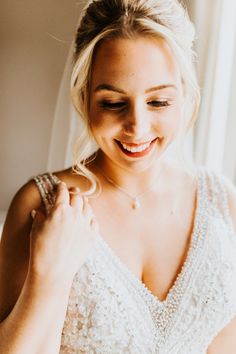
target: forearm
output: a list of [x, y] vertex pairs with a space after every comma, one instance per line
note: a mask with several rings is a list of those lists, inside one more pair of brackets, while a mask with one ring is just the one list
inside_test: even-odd
[[61, 333], [63, 326], [68, 300], [70, 288], [70, 282], [66, 282], [66, 284], [63, 288], [61, 285], [49, 286], [41, 282], [33, 280], [28, 276], [26, 280], [20, 296], [15, 306], [9, 315], [0, 325], [0, 353], [9, 354], [23, 354], [27, 353], [34, 354], [39, 354], [42, 344], [49, 350], [50, 354], [54, 354], [59, 353]]

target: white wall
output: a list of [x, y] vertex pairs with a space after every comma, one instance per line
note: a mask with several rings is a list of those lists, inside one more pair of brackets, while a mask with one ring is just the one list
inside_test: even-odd
[[[33, 0], [2, 0], [0, 15], [0, 146], [0, 210], [6, 210], [12, 197], [18, 188], [23, 184], [33, 175], [46, 170], [53, 117], [58, 90], [69, 48], [80, 12], [80, 8], [77, 0]], [[58, 41], [52, 38], [53, 35], [63, 41]]]

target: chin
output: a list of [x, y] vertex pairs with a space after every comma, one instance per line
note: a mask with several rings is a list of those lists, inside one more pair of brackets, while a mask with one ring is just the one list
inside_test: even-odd
[[136, 159], [128, 160], [123, 159], [113, 156], [113, 159], [111, 156], [110, 159], [114, 161], [113, 162], [126, 170], [131, 172], [134, 173], [140, 173], [145, 171], [153, 167], [158, 164], [158, 163], [161, 159], [163, 154], [160, 150], [156, 149], [153, 151], [152, 155], [147, 158]]

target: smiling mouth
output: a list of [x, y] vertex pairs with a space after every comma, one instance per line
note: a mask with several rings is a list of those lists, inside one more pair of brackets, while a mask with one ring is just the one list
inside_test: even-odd
[[126, 143], [120, 141], [115, 139], [115, 141], [123, 153], [128, 156], [133, 157], [141, 157], [146, 155], [151, 151], [153, 146], [158, 139], [159, 141], [159, 138], [155, 138], [154, 140], [140, 144]]

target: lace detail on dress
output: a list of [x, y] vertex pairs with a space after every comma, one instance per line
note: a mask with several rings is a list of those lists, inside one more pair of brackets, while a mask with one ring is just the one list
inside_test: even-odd
[[213, 339], [229, 322], [236, 314], [236, 236], [232, 231], [226, 191], [223, 178], [203, 168], [199, 168], [198, 175], [197, 207], [191, 241], [186, 260], [180, 272], [165, 301], [161, 301], [134, 275], [114, 252], [100, 235], [85, 262], [76, 275], [72, 285], [62, 336], [60, 354], [125, 354], [206, 354], [207, 349]]
[[101, 248], [101, 243], [98, 241], [89, 258], [82, 268], [75, 277], [68, 306], [68, 310], [63, 331], [62, 340], [61, 353], [97, 353], [101, 354], [120, 353], [131, 353], [138, 354], [155, 353], [154, 326], [150, 315], [147, 309], [144, 301], [140, 296], [138, 289], [133, 287], [131, 283], [121, 273], [117, 271], [114, 263]]
[[[173, 285], [169, 291], [165, 300], [161, 301], [146, 287], [144, 283], [135, 276], [129, 270], [114, 253], [101, 237], [100, 240], [104, 254], [111, 258], [116, 265], [117, 271], [122, 272], [124, 278], [128, 278], [130, 283], [136, 288], [138, 288], [140, 294], [147, 304], [155, 326], [155, 341], [157, 347], [161, 347], [166, 340], [170, 332], [178, 309], [182, 301], [183, 295], [191, 282], [191, 276], [192, 268], [195, 267], [198, 260], [201, 247], [204, 240], [204, 225], [202, 212], [204, 203], [203, 195], [204, 187], [201, 173], [198, 179], [197, 206], [193, 230], [190, 245], [185, 262]], [[199, 232], [200, 219], [201, 221], [201, 232]]]
[[213, 339], [230, 321], [236, 314], [236, 235], [232, 233], [230, 217], [227, 201], [227, 195], [223, 178], [209, 171], [206, 175], [206, 182], [208, 194], [205, 207], [207, 219], [207, 230], [203, 252], [200, 258], [196, 275], [186, 296], [183, 297], [183, 304], [182, 313], [178, 313], [178, 317], [174, 327], [172, 336], [183, 336], [183, 340], [176, 343], [173, 349], [170, 353], [187, 353], [185, 345], [188, 343], [188, 349], [190, 353], [205, 352]]
[[209, 199], [212, 207], [211, 211], [213, 215], [223, 220], [228, 225], [231, 230], [232, 233], [234, 233], [233, 225], [229, 210], [228, 197], [225, 184], [225, 178], [223, 175], [219, 175], [214, 172], [208, 172], [207, 179], [209, 194]]

